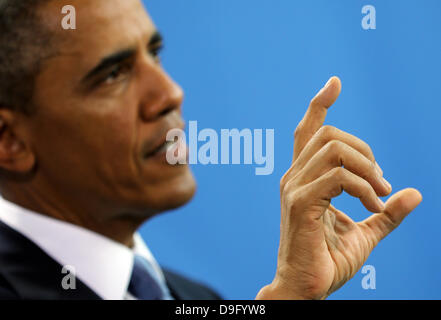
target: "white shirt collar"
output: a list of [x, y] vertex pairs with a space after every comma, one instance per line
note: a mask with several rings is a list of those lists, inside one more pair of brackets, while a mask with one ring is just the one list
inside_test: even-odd
[[5, 223], [31, 240], [62, 266], [73, 266], [77, 277], [102, 298], [108, 300], [120, 300], [125, 299], [132, 271], [134, 254], [139, 254], [148, 260], [153, 267], [156, 277], [165, 284], [165, 280], [161, 269], [148, 248], [138, 233], [134, 234], [134, 248], [132, 249], [99, 234], [79, 226], [36, 213], [15, 204], [0, 197], [0, 219]]

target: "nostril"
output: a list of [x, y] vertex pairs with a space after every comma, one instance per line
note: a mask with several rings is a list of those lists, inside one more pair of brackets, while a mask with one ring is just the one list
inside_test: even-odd
[[171, 111], [175, 109], [173, 106], [169, 106], [159, 113], [160, 118], [161, 117], [166, 115], [171, 112]]

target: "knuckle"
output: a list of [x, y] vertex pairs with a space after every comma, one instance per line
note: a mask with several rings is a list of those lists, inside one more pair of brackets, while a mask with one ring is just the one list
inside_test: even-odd
[[293, 179], [288, 180], [285, 185], [281, 194], [281, 198], [283, 206], [289, 210], [289, 212], [296, 212], [304, 201], [304, 196], [302, 195], [301, 188], [296, 183]]
[[325, 125], [320, 128], [317, 134], [321, 139], [326, 141], [331, 140], [335, 136], [336, 128], [332, 126], [328, 125]]
[[316, 95], [312, 98], [310, 100], [310, 104], [309, 102], [310, 107], [313, 107], [318, 105], [319, 103], [319, 99], [320, 95], [318, 94]]
[[330, 172], [330, 176], [334, 179], [342, 180], [346, 178], [347, 174], [347, 170], [342, 167], [334, 167]]
[[372, 177], [376, 177], [378, 176], [377, 169], [374, 162], [370, 161], [369, 162], [369, 172]]
[[365, 192], [369, 194], [373, 194], [375, 196], [376, 194], [371, 185], [364, 179], [360, 179], [360, 183], [362, 187], [365, 191]]
[[290, 170], [288, 170], [282, 177], [280, 181], [280, 190], [281, 194], [289, 193], [292, 188], [293, 183], [293, 179]]
[[339, 195], [343, 192], [343, 187], [345, 179], [347, 175], [347, 173], [345, 169], [341, 167], [336, 167], [331, 170], [328, 178], [328, 182], [331, 188], [330, 191], [330, 195], [331, 197], [335, 197]]
[[375, 162], [375, 159], [374, 154], [372, 149], [366, 142], [362, 141], [362, 147], [365, 151], [366, 154], [369, 159], [370, 160], [374, 162]]
[[297, 193], [295, 192], [290, 192], [286, 197], [286, 201], [289, 207], [292, 208], [296, 205], [298, 197]]
[[302, 198], [304, 198], [299, 190], [292, 191], [288, 193], [286, 197], [286, 203], [289, 209], [290, 213], [294, 213], [298, 212], [301, 207], [301, 203], [302, 204], [306, 201]]
[[300, 137], [299, 136], [303, 131], [303, 121], [301, 121], [296, 128], [294, 132], [294, 138]]
[[360, 194], [359, 198], [362, 199], [374, 199], [376, 198], [376, 194], [374, 190], [370, 184], [365, 180], [363, 179], [359, 179], [357, 182], [357, 184], [361, 194]]
[[288, 181], [288, 179], [289, 171], [287, 172], [281, 177], [280, 182], [280, 190], [283, 191]]
[[328, 142], [327, 142], [325, 146], [325, 152], [334, 155], [339, 155], [342, 153], [345, 146], [343, 143], [337, 140], [332, 140]]

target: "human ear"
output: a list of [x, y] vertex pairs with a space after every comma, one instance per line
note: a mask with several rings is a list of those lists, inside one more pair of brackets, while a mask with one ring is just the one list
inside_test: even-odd
[[35, 164], [35, 156], [26, 140], [24, 135], [20, 132], [18, 124], [19, 117], [17, 116], [17, 112], [6, 109], [0, 109], [0, 168], [7, 171], [17, 173], [26, 173], [32, 170]]

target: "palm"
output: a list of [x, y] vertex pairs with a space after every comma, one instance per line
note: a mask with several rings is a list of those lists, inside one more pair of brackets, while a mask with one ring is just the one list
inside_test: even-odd
[[[315, 296], [315, 292], [326, 292], [326, 296], [332, 293], [353, 277], [366, 260], [376, 243], [379, 239], [365, 222], [356, 223], [345, 214], [334, 207], [331, 204], [319, 220], [315, 224], [309, 225], [308, 230], [301, 231], [295, 241], [294, 254], [299, 260], [296, 264], [300, 268], [301, 281], [305, 291], [314, 286], [314, 292], [311, 292], [311, 296]], [[308, 252], [308, 257], [305, 257], [305, 252]]]
[[[329, 293], [333, 292], [343, 285], [348, 280], [353, 277], [366, 260], [374, 247], [372, 230], [362, 223], [355, 223], [351, 218], [331, 205], [326, 211], [323, 217], [323, 230], [324, 240], [327, 246], [327, 251], [323, 254], [328, 257], [328, 263], [334, 266], [325, 273], [329, 276], [328, 281], [332, 280], [330, 288], [328, 290]], [[334, 272], [329, 272], [331, 270]]]

